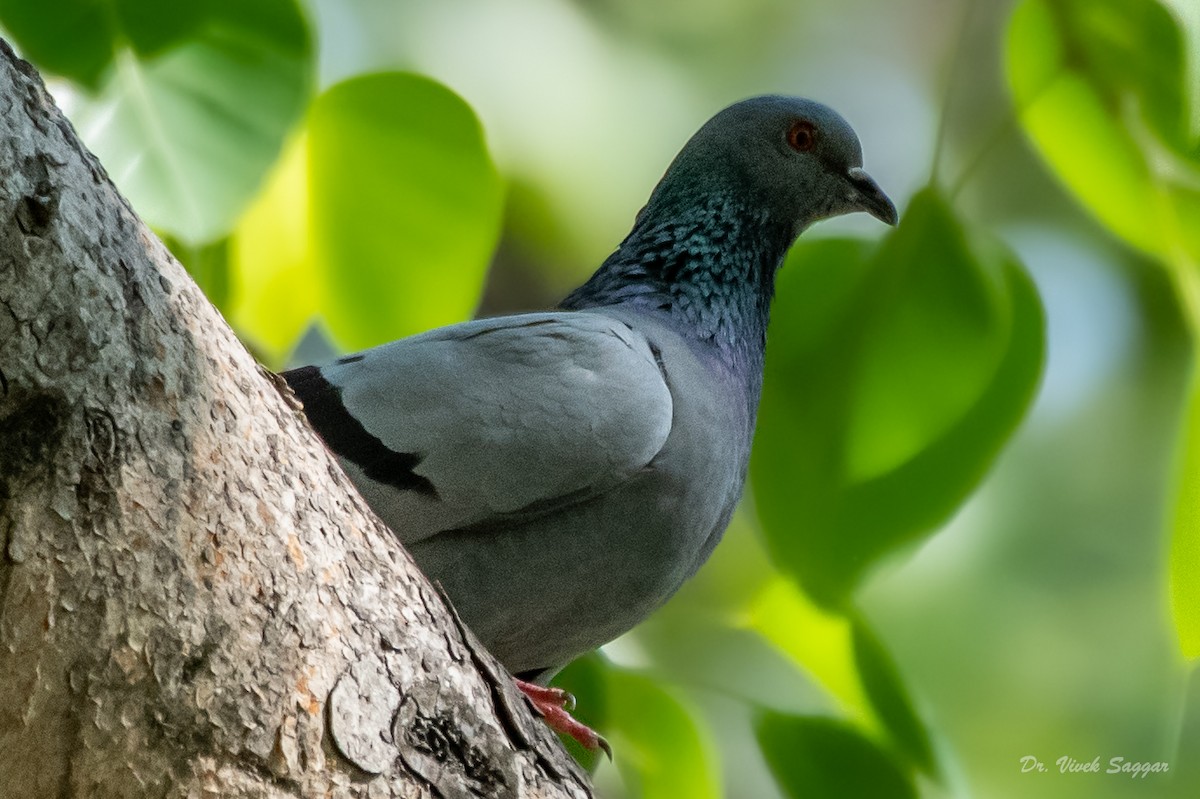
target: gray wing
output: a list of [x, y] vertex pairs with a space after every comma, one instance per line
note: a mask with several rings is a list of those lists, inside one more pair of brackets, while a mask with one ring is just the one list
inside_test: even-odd
[[625, 323], [597, 313], [563, 312], [520, 315], [460, 324], [384, 345], [320, 368], [306, 367], [284, 373], [313, 423], [375, 511], [407, 543], [447, 530], [524, 518], [604, 492], [646, 467], [661, 449], [671, 429], [673, 403], [653, 346]]

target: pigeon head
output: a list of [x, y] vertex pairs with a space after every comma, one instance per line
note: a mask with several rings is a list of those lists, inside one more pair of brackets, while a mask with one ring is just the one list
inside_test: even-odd
[[772, 95], [751, 98], [731, 105], [712, 117], [689, 141], [666, 172], [646, 210], [660, 203], [674, 207], [696, 201], [709, 194], [733, 197], [745, 207], [764, 210], [794, 238], [816, 220], [863, 210], [888, 224], [896, 225], [897, 213], [894, 204], [863, 169], [861, 145], [852, 128], [837, 112], [818, 102], [801, 98]]
[[898, 221], [895, 206], [863, 169], [861, 145], [848, 123], [830, 108], [810, 100], [780, 96], [760, 96], [731, 105], [709, 120], [678, 153], [639, 214], [630, 233], [590, 279], [562, 302], [561, 307], [571, 309], [623, 304], [663, 316], [688, 337], [713, 343], [721, 355], [752, 387], [748, 394], [756, 396], [775, 277], [790, 247], [803, 230], [817, 220], [862, 210], [891, 225]]

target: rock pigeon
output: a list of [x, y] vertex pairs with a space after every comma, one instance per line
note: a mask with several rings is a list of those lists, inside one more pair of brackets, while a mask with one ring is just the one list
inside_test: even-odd
[[718, 542], [743, 491], [762, 380], [765, 340], [776, 272], [797, 236], [816, 220], [860, 210], [895, 225], [897, 209], [862, 167], [861, 145], [848, 123], [829, 107], [807, 99], [763, 95], [727, 107], [702, 126], [673, 161], [616, 251], [554, 310], [467, 321], [393, 342], [316, 367], [306, 366], [282, 373], [314, 426], [378, 516], [393, 530], [429, 578], [439, 582], [469, 629], [506, 666], [551, 725], [594, 747], [603, 741], [565, 713], [566, 695], [544, 684], [574, 658], [627, 632], [665, 602], [704, 562]]

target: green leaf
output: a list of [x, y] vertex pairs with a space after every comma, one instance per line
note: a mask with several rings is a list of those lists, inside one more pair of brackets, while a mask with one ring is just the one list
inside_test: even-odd
[[1173, 523], [1173, 534], [1169, 558], [1169, 582], [1171, 609], [1182, 652], [1188, 658], [1200, 658], [1200, 368], [1194, 365], [1192, 382], [1184, 424], [1184, 436], [1180, 466], [1180, 483], [1176, 492]]
[[[1157, 259], [1171, 272], [1193, 335], [1200, 333], [1200, 114], [1197, 64], [1187, 65], [1187, 43], [1200, 44], [1200, 16], [1193, 6], [1177, 19], [1192, 26], [1184, 32], [1176, 18], [1157, 0], [1024, 0], [1014, 12], [1008, 38], [1008, 78], [1027, 133], [1052, 169], [1084, 205], [1117, 236]], [[1200, 656], [1200, 385], [1194, 381], [1189, 406], [1174, 515], [1170, 563], [1170, 590], [1173, 615], [1185, 657]]]
[[756, 723], [756, 736], [769, 767], [782, 791], [789, 797], [804, 799], [812, 797], [837, 797], [841, 799], [915, 798], [917, 794], [911, 779], [887, 753], [849, 724], [830, 718], [814, 716], [791, 716], [768, 711]]
[[608, 674], [607, 687], [608, 733], [616, 754], [616, 763], [632, 795], [647, 799], [674, 799], [681, 797], [704, 799], [721, 796], [720, 781], [715, 771], [715, 753], [691, 710], [663, 686], [648, 677], [612, 668]]
[[501, 183], [487, 152], [480, 124], [467, 104], [438, 83], [414, 74], [382, 73], [337, 84], [316, 101], [309, 122], [310, 203], [313, 241], [325, 278], [320, 312], [339, 343], [352, 348], [367, 347], [468, 317], [478, 303], [490, 258], [499, 235], [502, 205]]
[[841, 608], [860, 579], [881, 557], [928, 534], [947, 519], [976, 486], [1029, 405], [1040, 374], [1043, 352], [1043, 320], [1036, 292], [1018, 263], [1006, 250], [973, 242], [939, 195], [928, 190], [915, 198], [899, 228], [875, 250], [859, 243], [821, 241], [796, 247], [780, 277], [767, 354], [767, 369], [752, 467], [752, 488], [772, 559], [822, 605]]
[[439, 83], [408, 73], [382, 73], [353, 78], [330, 88], [313, 103], [306, 131], [290, 148], [238, 228], [233, 245], [233, 321], [278, 360], [315, 316], [320, 318], [342, 348], [363, 348], [468, 318], [479, 300], [502, 217], [502, 183], [489, 157], [478, 120], [467, 104]]
[[[159, 0], [109, 0], [120, 33], [134, 50], [143, 58], [153, 56], [174, 44], [188, 37], [204, 23], [214, 11], [220, 14], [221, 6], [219, 0], [189, 0], [185, 3], [164, 3]], [[250, 2], [243, 5], [252, 9], [256, 3]]]
[[1014, 10], [1007, 41], [1008, 80], [1026, 133], [1061, 180], [1102, 223], [1128, 243], [1175, 266], [1195, 268], [1200, 258], [1200, 136], [1190, 105], [1193, 93], [1189, 86], [1183, 36], [1172, 14], [1156, 0], [1025, 0]]
[[765, 587], [748, 609], [748, 624], [821, 686], [837, 704], [838, 712], [865, 728], [882, 730], [858, 672], [851, 621], [840, 612], [831, 612], [817, 605], [791, 582], [777, 577]]
[[144, 11], [152, 5], [140, 0], [120, 7], [137, 11], [137, 25], [125, 21], [117, 41], [129, 40], [134, 47], [117, 47], [113, 66], [94, 97], [83, 99], [71, 113], [72, 121], [137, 211], [149, 223], [194, 247], [228, 234], [279, 154], [285, 137], [301, 115], [310, 88], [311, 54], [306, 25], [294, 0], [207, 0], [202, 19], [185, 15], [184, 22], [170, 25]]
[[115, 47], [110, 15], [102, 2], [78, 0], [45, 0], [35, 3], [28, 0], [0, 0], [0, 23], [24, 56], [44, 71], [63, 76], [89, 87], [97, 86], [102, 73], [111, 62]]
[[128, 46], [144, 57], [154, 55], [188, 36], [200, 26], [209, 13], [212, 0], [191, 0], [185, 3], [165, 3], [151, 0], [0, 0], [0, 22], [24, 54], [42, 69], [95, 89], [118, 51]]
[[268, 365], [278, 367], [317, 313], [321, 291], [319, 274], [310, 243], [308, 159], [306, 137], [300, 136], [286, 147], [284, 154], [269, 176], [262, 191], [243, 215], [233, 236], [230, 251], [230, 320], [243, 338], [251, 340], [266, 354]]
[[855, 663], [864, 690], [875, 712], [897, 749], [907, 761], [928, 774], [935, 775], [937, 771], [929, 733], [917, 714], [893, 660], [861, 617], [855, 617], [853, 624], [853, 642]]
[[859, 613], [831, 613], [817, 606], [787, 581], [779, 579], [765, 589], [749, 609], [749, 625], [783, 653], [807, 675], [816, 680], [836, 702], [839, 715], [854, 724], [859, 731], [889, 742], [896, 753], [907, 763], [936, 778], [938, 772], [928, 730], [917, 714], [894, 662]]

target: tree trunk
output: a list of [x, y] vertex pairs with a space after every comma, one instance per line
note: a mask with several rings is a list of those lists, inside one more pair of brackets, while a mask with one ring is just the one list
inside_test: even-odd
[[439, 796], [590, 796], [587, 779], [530, 710], [496, 661], [466, 632], [387, 529], [368, 510], [277, 379], [259, 367], [165, 247], [139, 221], [53, 104], [35, 71], [0, 41], [0, 794], [5, 798], [63, 796]]

